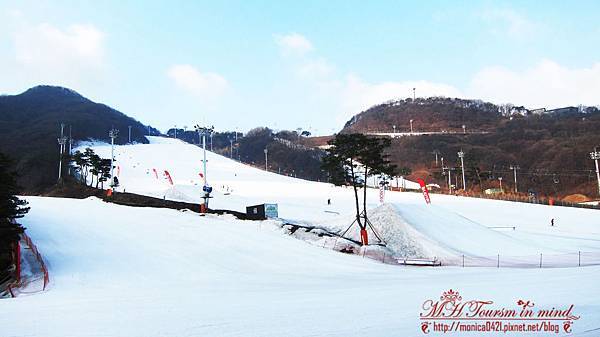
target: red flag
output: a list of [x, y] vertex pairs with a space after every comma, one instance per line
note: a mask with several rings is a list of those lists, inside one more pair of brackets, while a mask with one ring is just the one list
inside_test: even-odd
[[165, 169], [164, 173], [168, 180], [171, 185], [173, 185], [173, 181], [168, 171], [166, 170]]
[[417, 180], [420, 186], [424, 197], [427, 204], [429, 204], [431, 203], [429, 193], [424, 180], [420, 178]]

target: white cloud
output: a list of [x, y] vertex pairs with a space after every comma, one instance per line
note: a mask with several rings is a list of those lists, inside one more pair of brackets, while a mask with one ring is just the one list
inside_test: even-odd
[[447, 84], [431, 82], [422, 80], [418, 81], [390, 81], [375, 83], [369, 83], [354, 75], [348, 75], [343, 83], [340, 98], [341, 105], [343, 108], [337, 122], [345, 122], [353, 115], [374, 105], [379, 104], [392, 99], [398, 99], [412, 97], [414, 88], [417, 97], [443, 96], [450, 97], [461, 97], [462, 93], [457, 89]]
[[291, 33], [284, 35], [275, 35], [275, 40], [279, 47], [281, 51], [284, 55], [304, 55], [314, 50], [314, 48], [312, 44], [307, 38], [300, 34], [296, 33]]
[[0, 72], [7, 78], [12, 78], [6, 90], [22, 90], [27, 87], [39, 84], [54, 84], [78, 89], [90, 83], [96, 84], [104, 82], [107, 76], [108, 64], [106, 59], [105, 34], [92, 24], [74, 24], [64, 27], [60, 27], [47, 23], [31, 23], [24, 14], [18, 10], [10, 10], [5, 13], [4, 22], [0, 22], [0, 27], [8, 38], [9, 48], [1, 57]]
[[207, 100], [208, 99], [213, 99], [223, 94], [229, 86], [227, 80], [222, 76], [216, 73], [208, 72], [203, 73], [191, 65], [183, 64], [178, 64], [170, 67], [167, 71], [168, 77], [172, 79], [178, 87], [199, 98]]
[[494, 33], [499, 34], [505, 34], [513, 38], [518, 38], [518, 39], [530, 37], [535, 34], [540, 25], [511, 9], [501, 9], [495, 8], [493, 9], [488, 9], [480, 13], [480, 17], [489, 25]]
[[57, 71], [63, 71], [67, 68], [90, 68], [102, 66], [104, 62], [104, 34], [92, 25], [72, 25], [63, 30], [52, 25], [46, 23], [33, 26], [25, 27], [14, 34], [14, 42], [15, 54], [17, 62], [27, 67]]
[[468, 92], [470, 96], [484, 99], [497, 103], [512, 103], [526, 106], [531, 108], [544, 107], [550, 108], [581, 104], [588, 105], [596, 105], [600, 103], [600, 63], [596, 63], [588, 68], [568, 68], [560, 65], [550, 60], [543, 60], [534, 66], [526, 70], [517, 72], [503, 67], [488, 67], [478, 72], [473, 78]]
[[412, 88], [416, 88], [417, 96], [450, 96], [454, 97], [461, 96], [460, 90], [448, 85], [424, 81], [388, 81], [376, 83], [370, 83], [353, 74], [342, 75], [336, 74], [335, 67], [327, 59], [314, 55], [304, 55], [309, 51], [315, 50], [312, 44], [306, 37], [296, 34], [290, 34], [285, 38], [281, 37], [275, 40], [283, 49], [285, 55], [289, 54], [290, 48], [296, 51], [297, 57], [290, 64], [293, 74], [311, 88], [311, 92], [305, 92], [308, 96], [319, 97], [316, 104], [325, 103], [322, 105], [331, 106], [335, 109], [333, 118], [337, 124], [342, 124], [353, 115], [374, 105], [393, 99], [412, 97]]
[[335, 67], [326, 60], [322, 58], [315, 58], [306, 60], [297, 66], [296, 70], [296, 74], [300, 77], [308, 79], [316, 79], [325, 78], [333, 74]]

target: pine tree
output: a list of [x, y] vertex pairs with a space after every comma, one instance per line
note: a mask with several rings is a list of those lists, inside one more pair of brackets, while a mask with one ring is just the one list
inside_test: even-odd
[[[322, 168], [329, 173], [330, 182], [337, 186], [346, 185], [351, 185], [353, 189], [355, 199], [356, 221], [360, 227], [361, 231], [365, 231], [368, 223], [366, 204], [366, 184], [368, 176], [377, 174], [394, 175], [396, 167], [389, 162], [388, 157], [385, 151], [390, 145], [390, 140], [382, 138], [368, 137], [362, 134], [337, 134], [336, 137], [328, 142], [331, 147], [327, 150], [327, 154], [323, 158], [323, 163]], [[363, 188], [362, 205], [363, 203], [363, 211], [361, 211], [358, 189]]]
[[14, 220], [22, 217], [30, 210], [27, 206], [27, 202], [16, 197], [18, 191], [18, 187], [16, 183], [16, 174], [9, 169], [11, 163], [7, 156], [0, 153], [0, 282], [10, 274], [7, 270], [12, 262], [10, 256], [15, 243], [19, 241], [19, 236], [24, 230], [20, 225], [14, 222]]

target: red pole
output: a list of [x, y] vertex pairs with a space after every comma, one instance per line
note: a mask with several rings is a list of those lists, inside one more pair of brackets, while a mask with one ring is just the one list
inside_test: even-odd
[[17, 241], [16, 250], [16, 275], [17, 283], [20, 283], [21, 269], [21, 258], [20, 245], [20, 241]]
[[361, 240], [363, 245], [368, 245], [368, 235], [366, 229], [361, 229], [360, 233], [361, 235]]

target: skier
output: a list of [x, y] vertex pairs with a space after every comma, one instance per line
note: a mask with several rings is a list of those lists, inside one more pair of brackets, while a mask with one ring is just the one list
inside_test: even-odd
[[552, 218], [551, 221], [551, 225], [553, 228], [554, 224], [554, 218]]
[[328, 205], [331, 205], [331, 199], [328, 199], [327, 202]]

